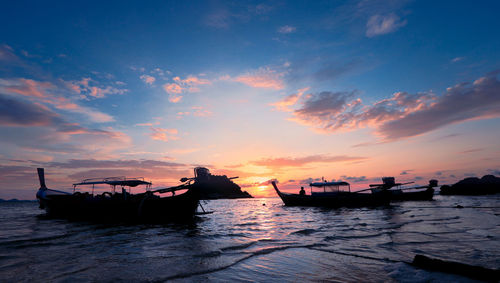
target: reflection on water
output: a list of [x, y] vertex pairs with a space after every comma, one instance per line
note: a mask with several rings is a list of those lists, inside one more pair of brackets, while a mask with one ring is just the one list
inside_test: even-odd
[[[493, 268], [500, 267], [500, 207], [500, 195], [490, 197], [437, 197], [433, 202], [405, 202], [396, 204], [389, 208], [370, 209], [366, 208], [333, 210], [317, 208], [284, 207], [278, 198], [208, 201], [204, 206], [215, 213], [199, 217], [194, 223], [161, 225], [109, 225], [85, 223], [72, 223], [62, 220], [45, 219], [35, 203], [1, 203], [0, 209], [0, 281], [47, 281], [99, 280], [162, 281], [169, 280], [192, 281], [273, 281], [277, 279], [289, 281], [426, 281], [435, 279], [442, 281], [468, 281], [462, 277], [418, 270], [405, 263], [411, 261], [415, 253]], [[466, 208], [454, 208], [458, 203]]]

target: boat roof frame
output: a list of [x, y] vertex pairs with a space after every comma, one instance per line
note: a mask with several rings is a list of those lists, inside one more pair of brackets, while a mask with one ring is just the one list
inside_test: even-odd
[[150, 186], [153, 184], [150, 182], [144, 181], [144, 178], [142, 177], [129, 178], [120, 176], [121, 177], [111, 177], [97, 178], [93, 178], [85, 179], [78, 183], [74, 183], [73, 186], [86, 185], [107, 184], [113, 186], [122, 186], [135, 187], [139, 185], [145, 185]]
[[347, 182], [341, 181], [337, 182], [318, 182], [310, 183], [310, 186], [313, 187], [319, 187], [336, 186], [349, 186], [351, 185]]

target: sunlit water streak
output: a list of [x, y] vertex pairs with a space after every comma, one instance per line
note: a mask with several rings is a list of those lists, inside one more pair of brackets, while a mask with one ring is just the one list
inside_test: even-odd
[[[463, 277], [415, 269], [408, 264], [416, 253], [492, 268], [500, 268], [500, 195], [482, 197], [438, 196], [432, 202], [407, 202], [397, 203], [388, 208], [334, 209], [284, 207], [279, 198], [208, 201], [204, 206], [215, 213], [200, 217], [191, 224], [147, 225], [111, 225], [70, 222], [44, 218], [36, 203], [0, 203], [0, 281], [16, 282], [23, 281], [164, 281], [168, 280], [189, 281], [296, 281], [399, 281], [422, 282], [435, 280], [455, 282], [469, 280]], [[459, 204], [466, 208], [454, 208]]]

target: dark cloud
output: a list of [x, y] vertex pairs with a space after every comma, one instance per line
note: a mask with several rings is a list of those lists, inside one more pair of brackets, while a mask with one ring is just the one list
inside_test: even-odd
[[18, 56], [15, 55], [13, 50], [10, 46], [3, 44], [4, 45], [0, 45], [0, 61], [4, 62], [2, 63], [8, 62], [12, 62], [19, 61], [19, 60]]
[[487, 171], [491, 174], [500, 176], [500, 170], [496, 169], [488, 169]]
[[463, 83], [447, 89], [446, 93], [440, 97], [435, 103], [428, 107], [413, 112], [401, 118], [383, 123], [379, 128], [379, 132], [387, 139], [391, 140], [409, 137], [419, 135], [439, 128], [447, 125], [462, 122], [473, 119], [480, 119], [496, 117], [500, 117], [500, 82], [497, 78], [495, 73], [489, 76], [480, 78], [471, 84], [467, 83]]
[[0, 94], [0, 126], [48, 126], [57, 123], [61, 121], [57, 114], [42, 105], [21, 100], [11, 98], [7, 96]]
[[130, 138], [123, 133], [111, 130], [93, 129], [84, 127], [77, 123], [68, 122], [65, 118], [54, 112], [49, 108], [39, 103], [0, 94], [0, 127], [2, 131], [8, 131], [9, 134], [2, 136], [1, 143], [12, 144], [30, 150], [63, 153], [80, 153], [84, 152], [86, 148], [95, 152], [96, 145], [103, 150], [111, 151], [115, 149], [120, 148], [130, 143]]
[[344, 108], [347, 101], [349, 99], [354, 95], [354, 93], [344, 92], [323, 92], [312, 96], [304, 102], [303, 107], [296, 111], [302, 114], [313, 114], [319, 116], [329, 115], [334, 114], [341, 112]]
[[344, 175], [340, 177], [342, 178], [340, 179], [345, 180], [356, 183], [359, 182], [365, 182], [369, 180], [365, 177], [367, 176], [358, 176], [360, 177], [352, 176], [346, 176]]
[[305, 179], [299, 180], [299, 183], [304, 184], [309, 184], [313, 182], [316, 182], [321, 180], [321, 178], [309, 178]]
[[411, 173], [408, 173], [414, 170], [404, 170], [399, 174], [402, 175], [407, 175]]
[[[474, 119], [484, 119], [496, 117], [500, 117], [500, 82], [497, 77], [499, 72], [494, 72], [478, 79], [472, 83], [464, 83], [448, 88], [443, 95], [438, 96], [431, 92], [427, 92], [412, 94], [405, 92], [397, 92], [389, 98], [381, 100], [369, 106], [362, 106], [360, 98], [355, 99], [356, 91], [348, 92], [325, 92], [303, 95], [301, 100], [297, 102], [291, 120], [307, 125], [324, 132], [334, 132], [346, 130], [352, 130], [364, 127], [374, 127], [378, 135], [382, 137], [384, 141], [391, 141], [420, 135], [448, 125]], [[457, 135], [453, 134], [446, 137], [452, 137]], [[294, 105], [289, 105], [290, 109]], [[366, 144], [358, 144], [362, 146]]]

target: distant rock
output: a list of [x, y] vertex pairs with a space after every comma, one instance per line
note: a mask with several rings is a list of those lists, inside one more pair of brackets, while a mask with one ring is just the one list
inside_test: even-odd
[[500, 178], [492, 175], [486, 175], [481, 178], [473, 177], [466, 178], [450, 186], [446, 185], [441, 186], [440, 193], [442, 195], [484, 195], [500, 193]]
[[237, 177], [228, 178], [226, 175], [212, 175], [207, 168], [201, 167], [194, 168], [195, 174], [193, 186], [199, 189], [201, 199], [225, 199], [248, 198], [253, 198], [248, 192], [242, 191], [240, 187], [231, 180], [237, 178]]

